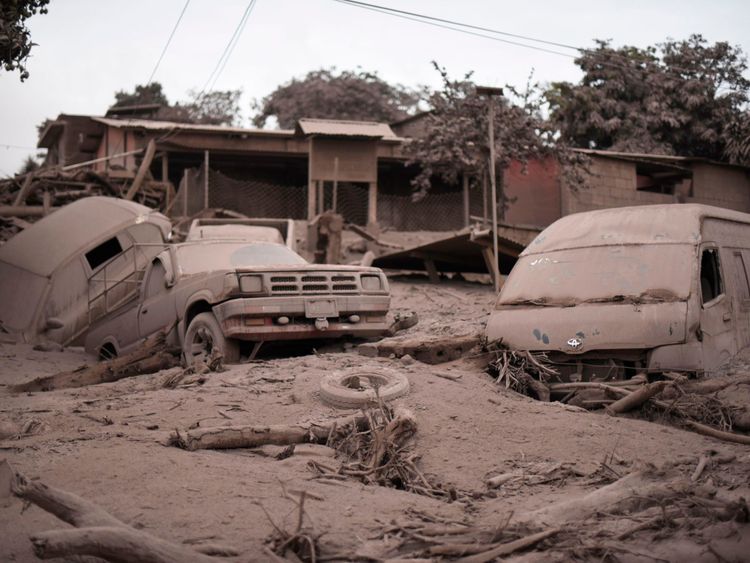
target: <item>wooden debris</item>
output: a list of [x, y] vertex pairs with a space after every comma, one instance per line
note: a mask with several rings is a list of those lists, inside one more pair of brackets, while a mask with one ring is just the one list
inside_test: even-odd
[[419, 321], [418, 316], [416, 312], [408, 312], [404, 313], [396, 313], [394, 316], [394, 320], [388, 330], [387, 336], [394, 336], [399, 332], [417, 325]]
[[614, 403], [605, 408], [609, 414], [615, 415], [624, 413], [640, 407], [647, 401], [660, 393], [669, 383], [665, 381], [657, 381], [643, 386], [618, 400]]
[[40, 481], [31, 481], [15, 471], [5, 460], [0, 465], [0, 475], [11, 482], [0, 483], [0, 490], [9, 490], [15, 496], [39, 507], [67, 523], [73, 525], [75, 529], [54, 530], [35, 534], [30, 537], [36, 556], [43, 559], [88, 555], [113, 562], [124, 563], [139, 561], [154, 563], [175, 563], [187, 561], [202, 563], [215, 563], [222, 560], [161, 539], [127, 525], [88, 500], [71, 493], [45, 485]]
[[487, 563], [499, 557], [506, 556], [518, 551], [528, 548], [560, 532], [561, 528], [554, 528], [521, 538], [517, 540], [502, 544], [486, 551], [478, 554], [458, 559], [459, 562], [466, 563]]
[[692, 429], [701, 434], [725, 441], [742, 444], [750, 445], [750, 436], [718, 430], [709, 426], [690, 420], [686, 420], [685, 424]]
[[437, 364], [456, 360], [463, 356], [479, 344], [479, 335], [464, 335], [456, 336], [425, 338], [384, 339], [379, 342], [360, 345], [357, 349], [361, 355], [370, 356], [390, 357], [392, 355], [398, 358], [408, 355], [424, 363], [431, 364]]
[[166, 344], [166, 331], [161, 331], [146, 340], [140, 348], [126, 355], [90, 366], [85, 366], [76, 370], [56, 373], [52, 375], [39, 377], [27, 382], [10, 387], [11, 392], [24, 392], [47, 391], [65, 388], [73, 388], [115, 381], [132, 376], [151, 373], [175, 366], [179, 364], [178, 356], [174, 350], [170, 350]]

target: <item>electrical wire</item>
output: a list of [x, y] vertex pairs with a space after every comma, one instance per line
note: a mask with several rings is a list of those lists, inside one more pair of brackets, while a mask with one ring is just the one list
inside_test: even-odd
[[213, 90], [227, 63], [229, 59], [232, 55], [234, 49], [238, 43], [241, 36], [243, 32], [249, 18], [256, 4], [257, 0], [252, 0], [250, 8], [245, 17], [238, 34], [234, 42], [230, 48], [216, 76], [209, 87], [209, 91]]
[[[339, 3], [420, 23], [517, 46], [575, 59], [580, 55], [594, 54], [598, 49], [590, 49], [523, 35], [436, 17], [356, 0], [332, 0]], [[633, 60], [626, 56], [613, 50], [610, 54], [621, 59], [622, 63], [603, 61], [597, 62], [598, 66], [623, 70], [634, 70]], [[579, 55], [575, 55], [506, 39], [469, 30], [477, 30], [505, 36], [578, 51]], [[695, 70], [687, 69], [670, 65], [669, 69], [689, 75], [695, 74]]]
[[[568, 58], [576, 58], [576, 55], [565, 53], [551, 49], [540, 47], [481, 33], [460, 27], [454, 27], [437, 22], [442, 21], [451, 21], [413, 13], [361, 2], [355, 2], [352, 0], [333, 0], [336, 2], [346, 5], [380, 13], [387, 15], [436, 27], [455, 31], [469, 35], [535, 50], [549, 53]], [[452, 22], [454, 25], [475, 28], [477, 27], [457, 22]], [[502, 33], [491, 30], [494, 33]], [[544, 40], [537, 40], [541, 42]], [[573, 47], [574, 49], [581, 50]]]
[[8, 144], [0, 143], [0, 147], [8, 149], [13, 149], [34, 150], [38, 150], [38, 147], [23, 146], [11, 144]]
[[230, 39], [212, 71], [196, 99], [202, 98], [207, 91], [210, 91], [209, 84], [215, 84], [215, 79], [226, 64], [226, 62], [241, 34], [247, 20], [255, 5], [256, 0], [250, 0]]
[[428, 20], [475, 30], [516, 38], [548, 45], [558, 47], [581, 51], [579, 47], [562, 43], [537, 38], [474, 25], [417, 13], [373, 4], [356, 0], [334, 0], [338, 2], [360, 7], [371, 9], [378, 9], [393, 13], [416, 17], [424, 20]]
[[178, 18], [160, 55], [154, 67], [146, 85], [147, 87], [151, 84], [156, 73], [169, 46], [177, 30], [189, 4], [191, 0], [186, 0], [185, 4]]

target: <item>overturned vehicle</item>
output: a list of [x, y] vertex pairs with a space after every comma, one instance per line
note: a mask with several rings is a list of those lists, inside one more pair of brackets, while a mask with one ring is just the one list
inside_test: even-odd
[[92, 325], [86, 339], [86, 350], [104, 358], [122, 354], [136, 347], [144, 339], [164, 329], [168, 329], [168, 340], [173, 344], [181, 346], [187, 363], [219, 354], [227, 364], [240, 360], [242, 342], [260, 343], [281, 340], [381, 336], [390, 328], [386, 317], [391, 304], [387, 279], [380, 269], [366, 267], [310, 264], [284, 244], [213, 239], [205, 239], [170, 245], [155, 257], [146, 269], [138, 298]]
[[750, 215], [697, 204], [671, 204], [600, 210], [564, 217], [545, 229], [523, 252], [504, 285], [487, 325], [487, 338], [513, 349], [545, 353], [566, 380], [603, 380], [627, 378], [644, 371], [667, 371], [716, 372], [750, 341]]

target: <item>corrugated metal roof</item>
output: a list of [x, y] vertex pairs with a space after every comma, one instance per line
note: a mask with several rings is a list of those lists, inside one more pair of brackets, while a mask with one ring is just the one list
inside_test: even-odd
[[359, 121], [335, 120], [303, 118], [298, 121], [296, 129], [296, 134], [346, 137], [356, 137], [374, 139], [380, 139], [399, 140], [388, 124], [383, 123]]
[[117, 128], [125, 128], [167, 131], [175, 131], [200, 132], [220, 134], [253, 135], [263, 135], [292, 136], [293, 130], [272, 130], [232, 127], [217, 125], [212, 125], [196, 124], [140, 119], [119, 119], [103, 117], [96, 117], [92, 116], [91, 119], [109, 126]]

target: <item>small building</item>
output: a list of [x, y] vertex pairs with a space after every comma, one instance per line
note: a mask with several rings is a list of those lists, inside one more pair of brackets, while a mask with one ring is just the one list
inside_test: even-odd
[[[437, 180], [427, 197], [413, 201], [411, 183], [419, 169], [408, 165], [403, 148], [408, 139], [424, 135], [431, 112], [424, 112], [392, 124], [335, 120], [301, 119], [294, 130], [269, 130], [160, 121], [158, 106], [116, 107], [103, 117], [62, 114], [42, 131], [38, 146], [49, 149], [45, 164], [62, 166], [87, 162], [111, 177], [134, 178], [149, 142], [155, 144], [155, 155], [149, 167], [152, 177], [178, 187], [177, 196], [170, 204], [171, 216], [191, 216], [208, 206], [230, 209], [252, 217], [274, 217], [310, 219], [322, 211], [335, 208], [349, 222], [375, 229], [447, 231], [488, 220], [492, 203], [481, 189], [464, 190]], [[676, 202], [703, 203], [750, 213], [750, 169], [699, 158], [628, 153], [581, 149], [589, 158], [589, 181], [586, 187], [562, 185], [558, 163], [552, 159], [514, 163], [503, 172], [502, 185], [509, 204], [499, 215], [504, 226], [524, 229], [523, 239], [567, 214], [601, 208]]]

